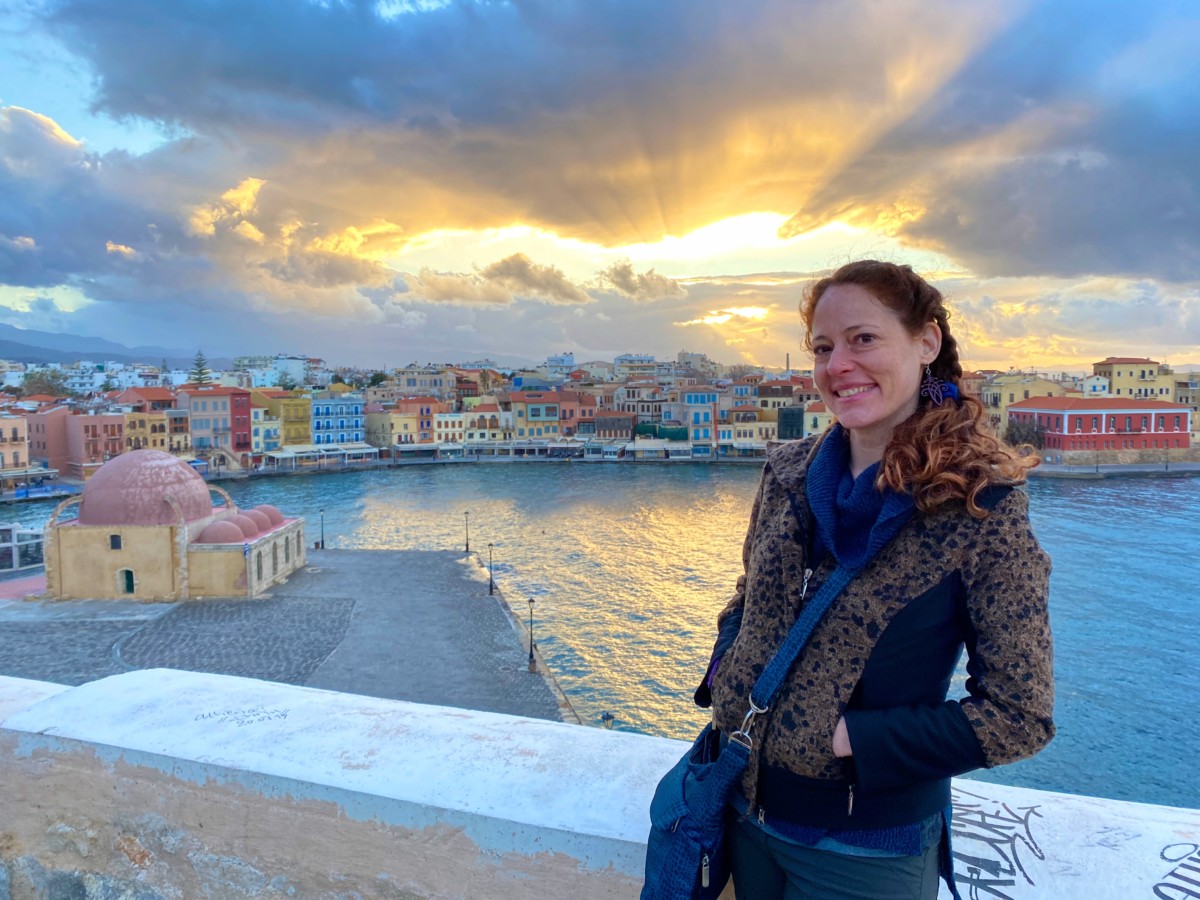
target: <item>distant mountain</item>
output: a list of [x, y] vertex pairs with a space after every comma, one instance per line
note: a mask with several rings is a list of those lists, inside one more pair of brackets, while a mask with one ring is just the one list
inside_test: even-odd
[[[83, 360], [99, 362], [143, 363], [157, 365], [165, 358], [170, 366], [181, 368], [190, 367], [195, 354], [181, 350], [154, 346], [130, 347], [99, 338], [23, 329], [0, 323], [0, 358], [27, 363], [67, 363]], [[214, 368], [230, 367], [233, 361], [209, 358], [209, 364]]]

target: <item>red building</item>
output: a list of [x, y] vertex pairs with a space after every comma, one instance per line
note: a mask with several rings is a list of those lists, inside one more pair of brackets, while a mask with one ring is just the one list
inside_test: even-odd
[[1039, 428], [1044, 436], [1044, 448], [1060, 451], [1093, 450], [1185, 449], [1190, 447], [1190, 407], [1180, 404], [1136, 398], [1037, 397], [1011, 404], [1008, 408], [1009, 421], [1031, 424]]

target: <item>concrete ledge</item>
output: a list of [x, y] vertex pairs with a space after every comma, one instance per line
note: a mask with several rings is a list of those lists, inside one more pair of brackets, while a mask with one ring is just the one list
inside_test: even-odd
[[[15, 900], [46, 895], [52, 882], [69, 896], [191, 897], [300, 896], [548, 898], [636, 897], [640, 888], [649, 799], [658, 778], [685, 750], [678, 741], [508, 716], [370, 698], [232, 677], [160, 669], [128, 673], [70, 689], [0, 677], [0, 791], [0, 884]], [[1200, 817], [1195, 811], [1040, 792], [960, 780], [955, 785], [954, 854], [964, 897], [1199, 898]]]

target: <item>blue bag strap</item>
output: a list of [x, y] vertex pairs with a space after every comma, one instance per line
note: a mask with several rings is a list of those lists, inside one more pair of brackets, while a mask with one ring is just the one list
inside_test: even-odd
[[752, 709], [762, 713], [767, 710], [781, 687], [791, 667], [808, 641], [813, 631], [836, 598], [861, 569], [838, 567], [816, 593], [791, 628], [784, 642], [768, 664], [750, 692]]

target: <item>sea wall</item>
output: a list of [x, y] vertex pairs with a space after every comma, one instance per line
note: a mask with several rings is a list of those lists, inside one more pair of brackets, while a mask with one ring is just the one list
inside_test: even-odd
[[[413, 898], [634, 898], [640, 889], [649, 799], [658, 777], [686, 748], [678, 741], [522, 718], [364, 697], [233, 677], [150, 669], [124, 674], [72, 688], [0, 677], [0, 900], [52, 897], [153, 899], [202, 897]], [[1200, 898], [1200, 812], [1093, 799], [958, 780], [955, 785], [954, 850], [964, 896], [996, 898]]]

